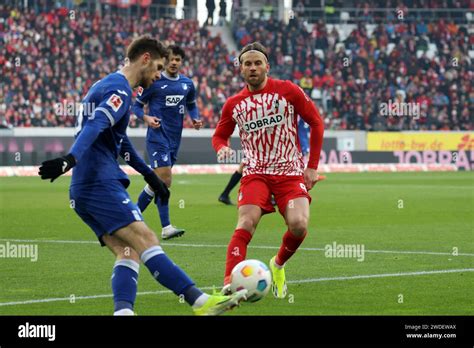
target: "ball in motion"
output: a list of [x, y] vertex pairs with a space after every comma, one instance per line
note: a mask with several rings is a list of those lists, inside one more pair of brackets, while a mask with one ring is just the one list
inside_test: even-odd
[[252, 260], [245, 260], [236, 265], [231, 272], [231, 283], [230, 288], [233, 293], [242, 289], [248, 290], [247, 301], [251, 302], [255, 302], [266, 296], [270, 288], [272, 280], [272, 276], [270, 271], [266, 264], [258, 260], [250, 259]]

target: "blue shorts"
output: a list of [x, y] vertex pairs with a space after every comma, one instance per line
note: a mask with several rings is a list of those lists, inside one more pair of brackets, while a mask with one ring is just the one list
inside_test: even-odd
[[177, 159], [178, 148], [172, 148], [164, 144], [155, 142], [147, 142], [146, 146], [149, 160], [152, 168], [167, 167], [172, 167], [175, 163]]
[[125, 188], [121, 182], [117, 180], [113, 180], [109, 182], [99, 182], [90, 184], [78, 185], [72, 185], [70, 188], [70, 195], [71, 205], [82, 220], [94, 231], [102, 246], [106, 245], [101, 241], [104, 234], [112, 234], [119, 229], [124, 227], [136, 221], [143, 221], [142, 215], [139, 209], [136, 205], [130, 198]]

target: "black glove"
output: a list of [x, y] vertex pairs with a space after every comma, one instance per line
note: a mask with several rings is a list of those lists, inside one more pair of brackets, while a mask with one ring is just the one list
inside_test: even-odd
[[74, 157], [71, 154], [58, 158], [51, 160], [44, 161], [40, 167], [38, 173], [41, 177], [41, 179], [51, 179], [51, 183], [52, 182], [61, 175], [65, 173], [75, 166], [76, 162]]
[[144, 179], [153, 190], [155, 193], [155, 202], [157, 198], [157, 196], [158, 196], [163, 204], [167, 204], [169, 200], [170, 195], [170, 191], [166, 185], [154, 172], [150, 172], [149, 174], [144, 175]]

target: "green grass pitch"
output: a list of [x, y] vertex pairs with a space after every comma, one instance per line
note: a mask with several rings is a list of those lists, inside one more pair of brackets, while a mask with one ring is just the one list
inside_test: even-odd
[[[274, 299], [271, 294], [258, 303], [246, 303], [227, 315], [474, 315], [474, 299], [472, 291], [474, 281], [474, 174], [470, 172], [448, 173], [383, 173], [331, 174], [312, 191], [313, 200], [308, 236], [299, 252], [291, 259], [286, 268], [290, 296], [284, 300]], [[111, 271], [114, 259], [110, 251], [95, 244], [95, 235], [78, 217], [69, 206], [68, 193], [69, 178], [60, 178], [53, 184], [34, 178], [0, 178], [0, 245], [15, 239], [30, 243], [38, 239], [38, 260], [11, 258], [0, 258], [0, 315], [111, 315], [113, 308], [110, 284]], [[187, 230], [182, 238], [163, 243], [165, 251], [202, 287], [221, 286], [223, 275], [226, 246], [235, 227], [237, 216], [236, 208], [217, 203], [217, 197], [229, 178], [225, 175], [180, 175], [174, 177], [170, 204], [172, 223]], [[138, 315], [191, 315], [190, 308], [154, 281], [146, 268], [141, 267], [136, 308]], [[248, 256], [267, 262], [277, 251], [285, 226], [281, 216], [276, 213], [264, 216], [250, 245]], [[325, 257], [324, 247], [334, 242], [341, 244], [359, 244], [365, 247], [364, 260]], [[157, 232], [161, 229], [156, 208], [151, 205], [144, 214], [147, 224]], [[135, 201], [144, 184], [141, 176], [133, 176], [129, 193]], [[87, 241], [82, 243], [56, 241]]]

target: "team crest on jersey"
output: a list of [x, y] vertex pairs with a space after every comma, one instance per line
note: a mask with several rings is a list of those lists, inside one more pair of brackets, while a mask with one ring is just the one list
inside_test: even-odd
[[260, 130], [269, 127], [274, 127], [274, 126], [282, 124], [284, 121], [284, 116], [281, 114], [275, 114], [269, 116], [254, 120], [249, 121], [243, 124], [244, 130], [247, 132], [252, 132]]
[[274, 102], [274, 107], [276, 112], [278, 112], [279, 108], [279, 101], [277, 98]]
[[142, 94], [144, 89], [142, 88], [144, 87], [139, 86], [137, 90], [137, 93], [140, 97]]
[[114, 94], [112, 94], [109, 98], [106, 103], [108, 105], [112, 108], [114, 112], [117, 112], [123, 103], [123, 102], [122, 98], [118, 95]]
[[187, 90], [188, 89], [188, 85], [184, 83], [182, 83], [182, 86], [183, 90]]
[[168, 95], [170, 96], [166, 96], [166, 106], [174, 106], [178, 105], [178, 103], [185, 97], [182, 95]]

